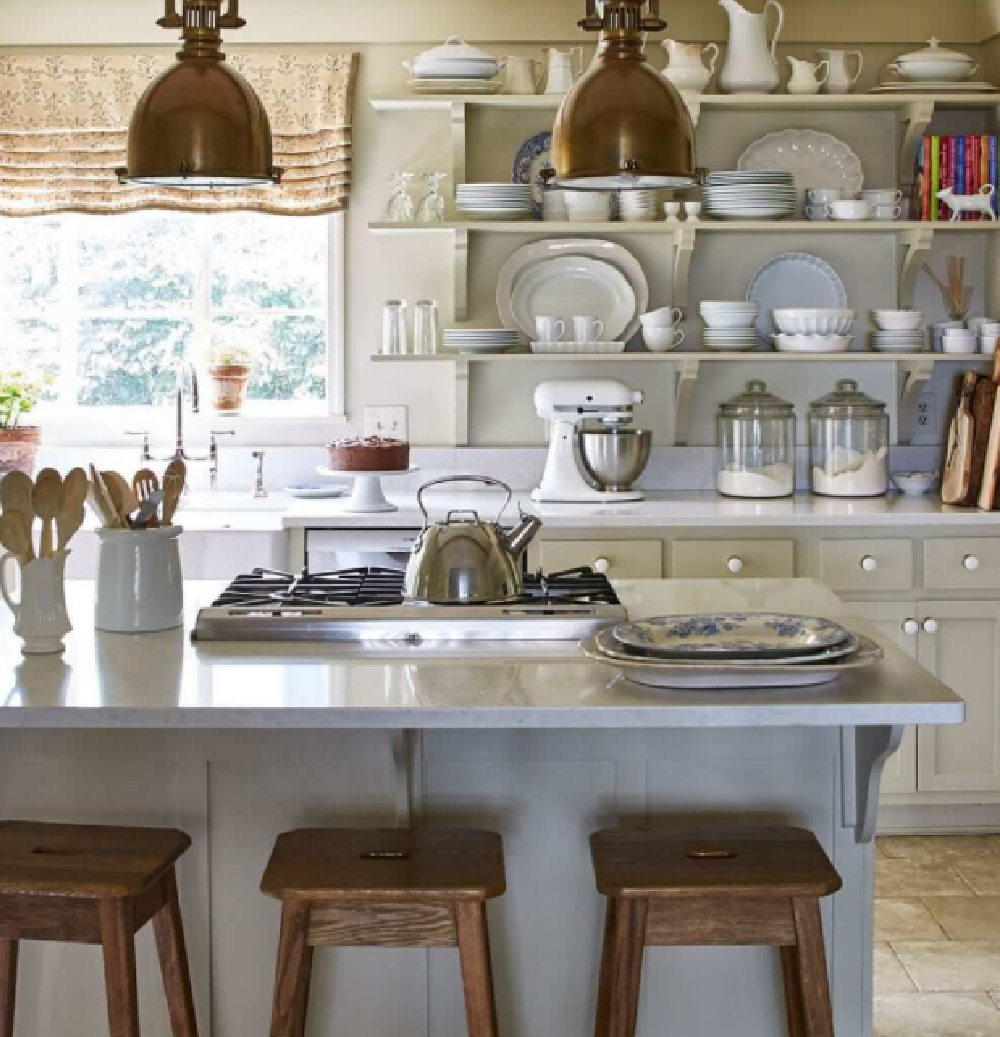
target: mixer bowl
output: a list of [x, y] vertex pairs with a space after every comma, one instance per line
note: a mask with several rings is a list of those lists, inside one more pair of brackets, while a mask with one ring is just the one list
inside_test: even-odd
[[644, 470], [649, 460], [652, 443], [652, 433], [646, 430], [627, 428], [604, 428], [592, 430], [580, 431], [578, 435], [580, 459], [584, 470], [600, 491], [607, 492], [628, 492]]

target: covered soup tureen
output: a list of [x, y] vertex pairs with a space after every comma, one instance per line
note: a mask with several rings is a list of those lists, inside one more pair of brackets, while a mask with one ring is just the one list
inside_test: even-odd
[[936, 38], [931, 38], [927, 48], [902, 55], [889, 65], [888, 69], [899, 74], [902, 78], [913, 81], [934, 81], [943, 82], [960, 81], [970, 78], [978, 69], [978, 64], [968, 55], [942, 47]]
[[479, 49], [464, 42], [460, 37], [451, 36], [442, 45], [423, 52], [411, 62], [403, 62], [404, 68], [417, 78], [424, 79], [491, 79], [500, 72], [500, 62], [494, 57]]

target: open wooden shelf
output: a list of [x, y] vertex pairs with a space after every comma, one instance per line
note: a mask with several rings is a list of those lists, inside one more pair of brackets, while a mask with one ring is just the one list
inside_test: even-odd
[[845, 233], [896, 234], [927, 230], [946, 233], [1000, 233], [1000, 221], [881, 221], [785, 220], [721, 221], [717, 220], [636, 222], [622, 221], [584, 222], [528, 220], [516, 221], [475, 221], [457, 220], [434, 224], [370, 222], [369, 229], [375, 234], [406, 234], [451, 231], [502, 234], [609, 234], [674, 235], [684, 228], [700, 233], [751, 233], [770, 232], [786, 234], [841, 234]]

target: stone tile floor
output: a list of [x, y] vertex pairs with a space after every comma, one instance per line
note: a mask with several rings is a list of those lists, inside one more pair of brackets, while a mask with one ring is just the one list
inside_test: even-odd
[[877, 842], [875, 934], [875, 1022], [878, 1037], [1000, 1037], [1000, 835], [947, 837], [880, 837]]

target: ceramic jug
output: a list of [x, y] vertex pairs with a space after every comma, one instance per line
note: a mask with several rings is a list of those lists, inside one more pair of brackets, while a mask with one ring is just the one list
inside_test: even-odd
[[[668, 55], [668, 64], [662, 74], [680, 90], [695, 93], [703, 93], [715, 71], [720, 51], [717, 44], [710, 43], [703, 47], [697, 44], [683, 43], [668, 39], [661, 42]], [[703, 62], [704, 55], [709, 55], [709, 66], [706, 68]]]
[[538, 93], [544, 76], [544, 70], [541, 63], [532, 58], [526, 57], [506, 56], [502, 59], [506, 67], [506, 80], [504, 92], [513, 95], [533, 95]]
[[568, 92], [582, 73], [583, 53], [582, 47], [575, 47], [565, 51], [561, 51], [554, 47], [545, 47], [545, 52], [548, 58], [548, 68], [545, 91], [545, 95], [561, 95]]
[[178, 540], [183, 530], [177, 525], [142, 530], [99, 529], [97, 534], [100, 541], [95, 606], [95, 626], [98, 630], [131, 634], [148, 633], [175, 628], [183, 623], [183, 582]]
[[[823, 87], [823, 92], [827, 94], [848, 94], [856, 84], [861, 75], [864, 65], [863, 56], [860, 51], [851, 51], [827, 49], [822, 49], [815, 52], [822, 58], [829, 61], [830, 67], [829, 77]], [[853, 76], [848, 71], [848, 60], [854, 57], [857, 62], [857, 69]]]
[[[64, 582], [65, 565], [69, 552], [62, 550], [50, 557], [34, 559], [26, 562], [12, 554], [5, 554], [0, 561], [0, 592], [14, 615], [14, 631], [23, 641], [22, 652], [27, 655], [57, 653], [64, 651], [63, 638], [72, 629], [66, 609]], [[10, 582], [11, 562], [19, 569], [20, 592], [18, 601], [14, 597], [14, 590]]]
[[[730, 31], [726, 60], [719, 81], [722, 91], [728, 93], [770, 93], [779, 86], [780, 77], [776, 54], [776, 46], [783, 27], [784, 11], [778, 0], [766, 0], [762, 13], [756, 14], [743, 8], [737, 0], [718, 0], [729, 17]], [[769, 44], [767, 36], [767, 13], [772, 6], [779, 15], [776, 28]]]
[[830, 73], [830, 63], [826, 59], [816, 64], [804, 60], [789, 56], [788, 60], [792, 69], [787, 88], [788, 94], [817, 94], [821, 86], [828, 81]]

